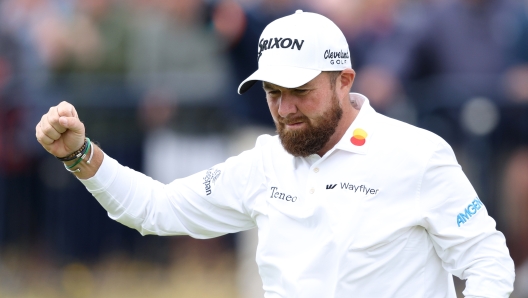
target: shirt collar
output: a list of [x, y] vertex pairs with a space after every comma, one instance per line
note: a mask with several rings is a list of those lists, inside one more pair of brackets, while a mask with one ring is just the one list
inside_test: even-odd
[[376, 114], [375, 110], [371, 107], [367, 97], [358, 93], [350, 93], [349, 96], [353, 105], [360, 109], [358, 114], [341, 139], [334, 148], [360, 154], [367, 154], [371, 142], [370, 141], [375, 130], [374, 123], [374, 117]]

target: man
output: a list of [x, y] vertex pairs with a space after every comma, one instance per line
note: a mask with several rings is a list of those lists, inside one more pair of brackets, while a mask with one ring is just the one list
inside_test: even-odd
[[254, 148], [200, 173], [164, 185], [119, 164], [85, 139], [84, 128], [73, 106], [64, 102], [50, 109], [37, 126], [36, 137], [47, 151], [65, 161], [65, 167], [73, 172], [108, 212], [110, 217], [144, 234], [173, 235], [187, 234], [197, 238], [208, 238], [258, 227], [259, 240], [256, 258], [267, 297], [456, 297], [451, 274], [467, 280], [465, 297], [508, 297], [513, 290], [514, 268], [503, 237], [459, 166], [449, 145], [432, 133], [380, 115], [371, 108], [367, 99], [359, 94], [348, 94], [356, 75], [351, 67], [348, 45], [342, 33], [333, 22], [320, 15], [298, 11], [292, 15], [274, 21], [265, 28], [259, 41], [259, 69], [240, 85], [238, 93], [243, 93], [257, 81], [262, 81], [270, 111], [277, 127], [278, 136], [260, 136]]

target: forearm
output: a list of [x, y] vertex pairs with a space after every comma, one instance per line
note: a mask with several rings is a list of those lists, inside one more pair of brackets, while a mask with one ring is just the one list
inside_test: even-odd
[[[164, 214], [172, 209], [168, 200], [164, 185], [140, 173], [121, 165], [115, 160], [108, 156], [104, 156], [104, 153], [99, 149], [102, 156], [101, 162], [97, 168], [96, 173], [87, 179], [79, 177], [83, 171], [84, 167], [76, 175], [89, 191], [105, 209], [108, 213], [109, 217], [129, 227], [136, 229], [142, 234], [153, 234], [164, 235], [168, 234], [161, 231], [156, 231], [156, 226], [157, 218], [152, 218], [153, 215]], [[185, 233], [182, 227], [178, 225], [177, 215], [173, 216], [168, 216], [167, 219], [163, 224], [171, 226], [172, 234]], [[89, 164], [86, 177], [95, 169]]]
[[80, 179], [87, 189], [108, 212], [109, 217], [127, 226], [138, 230], [141, 234], [172, 235], [189, 235], [196, 238], [209, 238], [248, 229], [254, 227], [254, 223], [244, 214], [225, 205], [219, 206], [206, 199], [213, 199], [212, 195], [208, 197], [203, 190], [203, 177], [205, 171], [189, 177], [176, 180], [166, 185], [143, 174], [121, 165], [114, 159], [109, 156], [105, 155], [99, 169], [95, 175], [88, 179]]

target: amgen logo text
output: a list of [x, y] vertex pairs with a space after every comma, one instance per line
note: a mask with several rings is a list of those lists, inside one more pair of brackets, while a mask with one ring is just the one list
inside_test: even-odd
[[459, 213], [457, 217], [457, 223], [458, 227], [465, 223], [472, 218], [472, 216], [478, 212], [484, 205], [483, 204], [477, 196], [465, 209], [463, 213]]

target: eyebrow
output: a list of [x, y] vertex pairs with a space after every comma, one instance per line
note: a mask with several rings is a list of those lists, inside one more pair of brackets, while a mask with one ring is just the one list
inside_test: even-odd
[[[276, 87], [281, 87], [274, 84], [267, 82], [263, 82], [263, 89], [276, 89]], [[302, 89], [309, 88], [308, 85], [311, 82], [309, 82], [297, 87], [291, 88], [282, 87], [282, 88], [291, 89]]]

